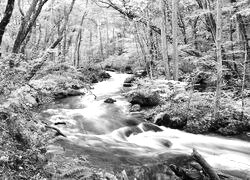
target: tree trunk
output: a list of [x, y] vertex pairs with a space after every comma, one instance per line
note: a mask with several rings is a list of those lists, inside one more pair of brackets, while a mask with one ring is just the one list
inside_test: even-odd
[[106, 42], [107, 40], [106, 47], [106, 55], [108, 58], [109, 54], [110, 45], [109, 34], [109, 21], [110, 20], [106, 19]]
[[187, 36], [186, 31], [186, 27], [184, 22], [184, 18], [182, 14], [178, 13], [178, 17], [179, 21], [178, 22], [180, 29], [181, 32], [183, 36], [183, 40], [185, 44], [188, 44]]
[[2, 38], [4, 34], [6, 28], [9, 22], [12, 15], [12, 14], [14, 7], [15, 0], [8, 0], [5, 10], [4, 15], [0, 23], [0, 58], [2, 54], [1, 46], [2, 42]]
[[[143, 58], [145, 65], [147, 62], [147, 60], [145, 48], [144, 49], [143, 42], [141, 40], [139, 33], [139, 29], [136, 23], [135, 23], [136, 37], [138, 43], [140, 47], [140, 48]], [[148, 74], [150, 73], [148, 72], [147, 72]]]
[[178, 22], [177, 14], [178, 12], [178, 6], [179, 0], [172, 0], [172, 26], [173, 42], [173, 52], [174, 68], [174, 80], [178, 81], [178, 70], [179, 72], [178, 63], [178, 36], [177, 38], [178, 34], [178, 28], [177, 30]]
[[197, 40], [197, 27], [198, 19], [199, 19], [197, 16], [197, 19], [196, 17], [192, 23], [192, 29], [193, 41], [195, 50], [199, 50]]
[[149, 15], [149, 10], [147, 10], [147, 33], [149, 42], [148, 43], [148, 60], [146, 64], [146, 66], [148, 70], [150, 79], [154, 78], [153, 77], [153, 70], [152, 66], [154, 61], [154, 47], [153, 36], [153, 32], [151, 28], [151, 17]]
[[243, 42], [245, 49], [245, 50], [247, 54], [247, 58], [246, 67], [245, 71], [246, 71], [245, 79], [246, 81], [245, 85], [248, 87], [250, 87], [250, 50], [249, 41], [250, 37], [249, 39], [247, 35], [247, 30], [246, 23], [245, 23], [243, 18], [240, 14], [236, 14], [236, 18], [239, 25], [239, 29], [241, 36], [242, 40], [243, 38]]
[[216, 43], [217, 61], [217, 80], [216, 93], [215, 100], [214, 115], [215, 119], [218, 119], [219, 113], [220, 102], [221, 90], [222, 71], [222, 51], [221, 47], [222, 29], [222, 0], [217, 0], [217, 22], [216, 27], [217, 25], [216, 34]]
[[220, 179], [216, 172], [215, 171], [206, 161], [194, 148], [193, 151], [192, 155], [194, 158], [202, 167], [211, 180], [220, 180]]
[[241, 106], [242, 110], [242, 116], [243, 118], [245, 107], [245, 86], [246, 74], [247, 60], [248, 56], [247, 49], [247, 45], [245, 42], [245, 54], [243, 66], [243, 75], [242, 80], [241, 95], [241, 100], [242, 104], [241, 102], [242, 108]]
[[85, 16], [86, 16], [86, 13], [84, 13], [81, 19], [80, 26], [80, 27], [78, 31], [78, 33], [76, 39], [75, 49], [75, 53], [74, 53], [75, 55], [74, 60], [75, 58], [74, 63], [75, 61], [74, 65], [78, 68], [79, 67], [80, 57], [80, 50], [82, 35], [82, 28]]
[[98, 24], [99, 38], [100, 48], [100, 52], [101, 60], [104, 61], [104, 56], [103, 43], [102, 36], [101, 27], [101, 23]]
[[91, 29], [90, 28], [89, 41], [89, 60], [93, 59], [93, 52], [92, 48], [93, 42], [92, 44], [93, 33]]
[[43, 6], [48, 0], [33, 0], [25, 16], [23, 18], [22, 16], [21, 24], [18, 31], [17, 36], [14, 42], [14, 45], [12, 51], [14, 53], [19, 53], [21, 46], [28, 34], [31, 30], [35, 22], [41, 11]]
[[36, 65], [32, 68], [30, 72], [25, 79], [27, 80], [25, 81], [30, 81], [36, 74], [47, 60], [50, 54], [51, 49], [53, 49], [60, 43], [63, 38], [63, 36], [59, 37], [51, 44], [51, 46], [43, 53], [45, 54], [41, 57], [41, 61]]
[[200, 8], [205, 10], [209, 10], [209, 12], [205, 14], [205, 22], [207, 30], [207, 31], [211, 33], [212, 38], [215, 43], [216, 39], [216, 23], [212, 13], [212, 11], [210, 7], [210, 0], [196, 0], [196, 1]]
[[165, 71], [166, 77], [169, 81], [170, 79], [170, 72], [169, 67], [168, 52], [168, 48], [167, 35], [166, 37], [167, 33], [167, 24], [166, 9], [166, 5], [164, 0], [161, 0], [162, 19], [161, 26], [162, 26], [161, 29], [161, 36], [162, 52], [163, 60], [165, 67]]

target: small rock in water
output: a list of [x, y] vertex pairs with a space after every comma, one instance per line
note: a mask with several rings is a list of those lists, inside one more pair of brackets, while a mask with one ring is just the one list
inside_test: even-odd
[[168, 140], [164, 139], [162, 140], [161, 141], [161, 142], [164, 146], [169, 147], [173, 146], [172, 145], [172, 143]]
[[131, 106], [130, 111], [131, 112], [136, 112], [141, 111], [141, 106], [139, 104], [135, 104]]
[[127, 127], [127, 128], [124, 133], [126, 137], [128, 137], [132, 134], [136, 135], [137, 134], [142, 133], [142, 131], [139, 127], [135, 126], [133, 127]]
[[53, 124], [58, 125], [66, 125], [66, 122], [56, 122]]
[[162, 129], [155, 125], [151, 123], [142, 123], [141, 126], [142, 124], [142, 129], [145, 131], [152, 131], [157, 132], [162, 131]]
[[131, 77], [126, 78], [124, 82], [125, 83], [132, 83], [136, 80], [135, 76], [131, 76]]
[[134, 85], [131, 83], [125, 83], [124, 82], [123, 87], [132, 87]]
[[110, 103], [110, 104], [115, 102], [117, 101], [111, 98], [106, 99], [104, 102], [106, 103]]

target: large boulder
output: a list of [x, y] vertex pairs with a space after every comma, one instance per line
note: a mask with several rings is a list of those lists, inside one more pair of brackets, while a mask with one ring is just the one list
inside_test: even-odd
[[157, 115], [156, 115], [154, 119], [154, 124], [159, 125], [157, 126], [162, 126], [169, 127], [175, 129], [183, 129], [186, 124], [187, 124], [187, 120], [179, 117], [172, 117], [172, 119], [168, 113], [161, 113]]
[[129, 102], [133, 105], [135, 104], [139, 104], [142, 107], [146, 107], [155, 106], [160, 104], [160, 97], [158, 93], [154, 92], [141, 92], [138, 91], [134, 92], [130, 94], [129, 95], [129, 99], [128, 97]]

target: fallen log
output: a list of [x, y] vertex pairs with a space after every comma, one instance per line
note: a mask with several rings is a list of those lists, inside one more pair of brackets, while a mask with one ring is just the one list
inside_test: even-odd
[[44, 127], [52, 129], [56, 131], [56, 135], [55, 133], [56, 136], [61, 136], [59, 135], [66, 137], [68, 137], [62, 133], [59, 129], [52, 126], [45, 125], [47, 126]]
[[200, 164], [206, 173], [210, 178], [212, 180], [220, 180], [220, 179], [217, 173], [216, 172], [206, 161], [197, 151], [196, 149], [193, 149], [192, 157]]

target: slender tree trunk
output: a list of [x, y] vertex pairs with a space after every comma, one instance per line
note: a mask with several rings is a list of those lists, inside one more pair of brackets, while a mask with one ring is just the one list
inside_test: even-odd
[[[136, 38], [140, 47], [143, 58], [145, 65], [147, 63], [147, 59], [146, 54], [147, 56], [145, 49], [143, 45], [143, 41], [142, 43], [139, 33], [139, 29], [136, 23], [135, 24], [136, 34]], [[147, 67], [146, 70], [148, 71]], [[150, 73], [148, 72], [147, 72], [148, 74]]]
[[162, 26], [161, 29], [161, 41], [163, 61], [165, 66], [165, 71], [166, 77], [169, 81], [170, 77], [169, 63], [168, 56], [168, 50], [167, 33], [167, 24], [166, 9], [166, 5], [164, 0], [161, 0], [162, 19], [161, 26]]
[[84, 13], [81, 19], [80, 26], [80, 27], [77, 34], [75, 47], [75, 51], [74, 55], [75, 53], [74, 62], [75, 62], [74, 64], [78, 69], [80, 62], [79, 64], [80, 60], [80, 49], [82, 37], [82, 28], [85, 16], [86, 16], [86, 13]]
[[79, 35], [79, 38], [77, 48], [77, 62], [76, 67], [79, 68], [80, 62], [80, 58], [81, 60], [80, 55], [81, 55], [80, 52], [81, 45], [82, 39], [82, 30]]
[[222, 71], [222, 51], [221, 46], [222, 28], [222, 0], [217, 0], [217, 22], [216, 27], [217, 25], [216, 34], [216, 43], [217, 61], [217, 82], [216, 93], [215, 100], [214, 115], [215, 119], [218, 119], [219, 117], [220, 99], [221, 95], [221, 89]]
[[[150, 79], [154, 78], [153, 77], [153, 70], [152, 66], [154, 61], [154, 47], [153, 36], [153, 32], [151, 28], [151, 18], [149, 14], [149, 8], [147, 11], [147, 30], [148, 46], [148, 60], [146, 66], [148, 69]], [[148, 6], [150, 9], [151, 4], [150, 2]]]
[[237, 14], [236, 17], [237, 21], [239, 25], [239, 29], [243, 42], [247, 55], [246, 70], [245, 68], [246, 73], [245, 82], [246, 80], [245, 86], [250, 87], [250, 48], [249, 43], [250, 37], [248, 37], [247, 32], [248, 29], [247, 28], [246, 23], [243, 18], [240, 14]]
[[91, 29], [90, 31], [89, 40], [89, 59], [90, 61], [93, 57], [93, 53], [92, 46], [93, 45], [92, 41], [93, 37], [93, 33]]
[[[138, 45], [137, 38], [138, 37], [134, 36], [134, 42], [136, 46], [136, 49], [138, 57], [141, 57], [140, 56], [139, 49]], [[138, 59], [140, 67], [142, 66], [141, 59], [139, 58]]]
[[200, 18], [196, 17], [198, 18], [195, 18], [192, 24], [192, 29], [193, 37], [193, 41], [195, 50], [196, 50], [200, 49], [198, 48], [197, 37], [197, 27], [198, 19]]
[[104, 55], [103, 44], [102, 35], [101, 28], [101, 24], [98, 24], [99, 37], [100, 45], [100, 53], [102, 61], [104, 61]]
[[208, 10], [208, 13], [205, 14], [205, 22], [207, 31], [211, 33], [212, 38], [215, 43], [216, 39], [216, 23], [214, 18], [212, 12], [210, 5], [210, 0], [196, 0], [197, 3], [201, 9]]
[[183, 40], [185, 44], [188, 44], [187, 36], [186, 31], [186, 27], [183, 19], [183, 15], [179, 13], [178, 15], [179, 19], [178, 17], [179, 21], [178, 20], [179, 24], [180, 30], [183, 36]]
[[8, 0], [5, 10], [3, 17], [0, 23], [0, 58], [2, 54], [1, 43], [2, 45], [2, 38], [4, 34], [6, 28], [9, 22], [12, 15], [12, 14], [14, 7], [15, 0]]
[[247, 71], [246, 73], [247, 60], [248, 56], [247, 49], [247, 45], [245, 41], [245, 54], [243, 66], [243, 71], [242, 84], [241, 93], [241, 97], [242, 105], [241, 103], [242, 107], [242, 118], [244, 114], [245, 104], [245, 87], [246, 75]]
[[173, 52], [174, 68], [174, 80], [178, 81], [178, 70], [179, 72], [178, 63], [179, 60], [178, 55], [178, 31], [177, 33], [178, 29], [177, 27], [178, 25], [178, 20], [177, 16], [178, 10], [178, 6], [179, 0], [172, 0], [172, 26], [173, 42]]
[[109, 54], [110, 45], [109, 34], [109, 21], [107, 17], [106, 22], [106, 42], [107, 40], [106, 47], [106, 55], [108, 58]]
[[[62, 49], [62, 62], [65, 62], [66, 58], [66, 51], [67, 37], [67, 25], [66, 25], [63, 30], [63, 34]], [[65, 4], [64, 11], [64, 18], [67, 19], [69, 18], [66, 16], [68, 16], [66, 6]]]

